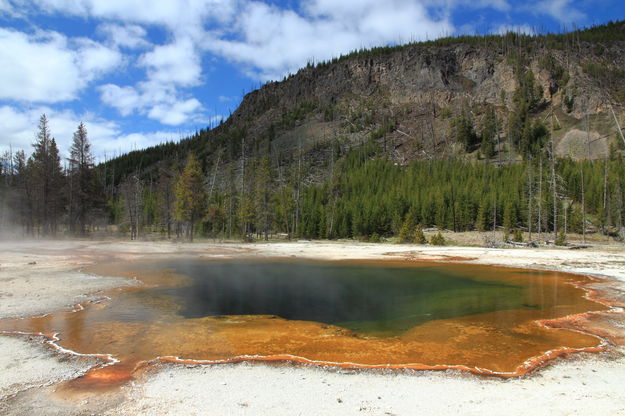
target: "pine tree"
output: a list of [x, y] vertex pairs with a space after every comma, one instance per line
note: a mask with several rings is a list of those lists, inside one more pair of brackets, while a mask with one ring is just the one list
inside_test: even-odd
[[482, 124], [481, 137], [481, 141], [480, 150], [483, 156], [488, 159], [492, 158], [495, 154], [495, 148], [494, 141], [496, 137], [498, 130], [497, 120], [494, 108], [490, 108], [487, 112]]
[[180, 221], [184, 221], [188, 224], [187, 233], [188, 238], [193, 242], [195, 223], [203, 217], [206, 209], [206, 192], [204, 188], [202, 171], [199, 163], [195, 156], [190, 155], [184, 168], [176, 184], [175, 193], [176, 198], [175, 203], [175, 217]]
[[423, 229], [421, 225], [417, 225], [414, 236], [414, 242], [421, 245], [427, 244], [427, 240], [423, 232]]
[[474, 146], [479, 142], [479, 138], [475, 132], [473, 122], [472, 120], [465, 110], [463, 110], [461, 115], [452, 121], [452, 125], [455, 139], [464, 146], [465, 150], [469, 151], [473, 150]]
[[400, 229], [399, 234], [399, 239], [400, 243], [413, 243], [415, 240], [415, 229], [416, 225], [413, 213], [408, 213], [406, 216], [404, 221]]
[[58, 148], [49, 128], [47, 117], [44, 113], [40, 119], [36, 141], [33, 145], [34, 151], [29, 161], [28, 165], [31, 171], [33, 205], [34, 209], [35, 222], [39, 230], [45, 235], [53, 235], [57, 232], [58, 219], [62, 206], [62, 195], [61, 190], [63, 178]]
[[70, 149], [69, 168], [69, 220], [70, 230], [84, 236], [87, 231], [86, 225], [89, 212], [94, 205], [97, 199], [94, 174], [93, 170], [94, 166], [94, 159], [91, 153], [91, 147], [89, 142], [86, 127], [81, 122], [73, 136], [73, 141]]

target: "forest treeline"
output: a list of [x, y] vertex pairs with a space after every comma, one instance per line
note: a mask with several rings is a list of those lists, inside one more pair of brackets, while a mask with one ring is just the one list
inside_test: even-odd
[[577, 161], [551, 158], [549, 151], [533, 152], [522, 162], [503, 164], [457, 158], [415, 161], [402, 167], [386, 157], [380, 144], [371, 139], [357, 147], [345, 149], [338, 143], [333, 143], [332, 156], [322, 167], [312, 165], [303, 152], [294, 156], [292, 163], [282, 166], [270, 157], [244, 157], [237, 171], [220, 163], [220, 159], [206, 168], [192, 153], [181, 163], [163, 160], [150, 175], [131, 174], [118, 184], [107, 184], [103, 166], [96, 167], [91, 153], [86, 127], [81, 123], [75, 132], [67, 161], [62, 161], [44, 114], [40, 121], [32, 154], [27, 157], [23, 151], [2, 156], [0, 183], [1, 225], [17, 224], [25, 235], [81, 235], [106, 230], [135, 238], [145, 235], [193, 239], [194, 235], [217, 238], [267, 238], [278, 235], [288, 238], [354, 238], [374, 240], [397, 236], [403, 241], [413, 241], [418, 229], [433, 227], [456, 231], [504, 229], [513, 236], [516, 231], [533, 232], [533, 238], [561, 233], [597, 232], [618, 237], [623, 227], [625, 179], [625, 166], [619, 157], [602, 161]]

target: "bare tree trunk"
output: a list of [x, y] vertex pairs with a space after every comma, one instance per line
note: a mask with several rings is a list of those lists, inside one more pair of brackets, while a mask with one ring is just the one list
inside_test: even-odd
[[623, 220], [622, 216], [623, 208], [623, 201], [622, 188], [620, 178], [617, 183], [617, 191], [614, 197], [616, 198], [617, 218], [618, 235], [622, 238], [623, 236]]
[[608, 170], [608, 164], [607, 159], [604, 163], [604, 175], [603, 198], [603, 221], [602, 227], [603, 225], [603, 230], [604, 235], [608, 235], [607, 230], [608, 206], [607, 184]]
[[621, 129], [620, 124], [612, 107], [610, 107], [611, 109], [612, 114], [616, 123], [618, 132], [623, 141], [624, 145], [625, 143], [625, 138]]
[[221, 149], [218, 153], [218, 156], [216, 164], [214, 169], [213, 176], [211, 183], [210, 189], [209, 190], [208, 199], [209, 203], [210, 201], [215, 184], [217, 174], [220, 161], [221, 153]]
[[[242, 151], [241, 162], [241, 195], [240, 197], [241, 205], [239, 208], [239, 210], [243, 209], [244, 205], [243, 203], [243, 199], [245, 195], [245, 140], [242, 136], [241, 153]], [[247, 238], [247, 221], [243, 217], [242, 222], [242, 228], [243, 236]]]
[[299, 230], [299, 219], [300, 205], [301, 179], [301, 169], [302, 155], [301, 140], [300, 138], [298, 148], [298, 166], [296, 195], [295, 206], [295, 217], [293, 230], [295, 235], [298, 236]]
[[580, 170], [581, 170], [581, 192], [582, 214], [582, 227], [583, 243], [586, 243], [586, 219], [585, 198], [585, 191], [584, 176], [583, 165]]
[[555, 150], [553, 134], [553, 109], [552, 107], [551, 120], [551, 177], [553, 200], [553, 221], [554, 243], [557, 239], [557, 183], [555, 169]]
[[528, 240], [531, 241], [532, 237], [532, 209], [533, 194], [533, 190], [532, 165], [532, 161], [531, 156], [528, 165]]
[[493, 200], [493, 241], [497, 240], [496, 239], [496, 235], [497, 217], [497, 196], [495, 193]]
[[542, 186], [543, 188], [542, 181], [543, 177], [542, 168], [543, 167], [542, 162], [542, 156], [539, 160], [539, 186], [538, 209], [538, 237], [539, 241], [541, 239], [542, 229]]

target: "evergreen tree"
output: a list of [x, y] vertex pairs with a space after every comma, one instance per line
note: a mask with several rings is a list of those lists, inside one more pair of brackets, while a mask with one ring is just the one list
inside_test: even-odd
[[201, 220], [206, 210], [206, 192], [204, 188], [202, 171], [199, 163], [195, 156], [191, 154], [176, 184], [175, 193], [175, 218], [180, 221], [187, 222], [187, 236], [191, 242], [194, 236], [194, 227], [197, 221]]
[[28, 163], [31, 173], [30, 177], [32, 194], [30, 196], [33, 200], [35, 223], [38, 230], [45, 235], [53, 235], [57, 233], [58, 221], [62, 207], [62, 195], [61, 190], [63, 178], [58, 148], [49, 128], [47, 117], [43, 114], [40, 119], [36, 141], [33, 145], [34, 151]]
[[427, 240], [424, 234], [423, 229], [421, 225], [417, 225], [415, 232], [414, 238], [414, 242], [421, 245], [427, 244]]
[[487, 112], [482, 124], [480, 150], [483, 156], [488, 159], [492, 158], [495, 154], [495, 141], [498, 130], [497, 120], [494, 108], [491, 107]]
[[87, 231], [86, 223], [87, 224], [89, 212], [96, 203], [98, 196], [96, 187], [94, 171], [94, 159], [92, 155], [85, 125], [81, 122], [73, 136], [73, 140], [70, 151], [68, 179], [69, 201], [69, 222], [70, 230], [81, 235], [85, 235]]
[[452, 121], [453, 132], [455, 140], [463, 145], [466, 151], [471, 151], [479, 143], [479, 138], [475, 132], [473, 122], [472, 120], [465, 110], [463, 110], [460, 116]]
[[399, 241], [402, 243], [414, 243], [416, 234], [416, 224], [413, 213], [408, 213], [400, 229], [399, 234]]

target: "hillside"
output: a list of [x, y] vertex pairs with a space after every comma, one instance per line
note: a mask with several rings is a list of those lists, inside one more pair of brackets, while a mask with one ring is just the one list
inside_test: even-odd
[[[223, 124], [212, 130], [203, 130], [178, 144], [170, 144], [135, 152], [108, 163], [116, 166], [116, 182], [131, 171], [148, 169], [157, 161], [175, 156], [182, 160], [190, 150], [202, 161], [205, 169], [216, 162], [217, 154], [222, 153], [221, 163], [240, 161], [243, 146], [246, 159], [271, 154], [275, 158], [291, 155], [301, 149], [316, 165], [330, 157], [330, 143], [335, 142], [343, 149], [356, 146], [372, 137], [384, 147], [386, 155], [402, 165], [412, 160], [454, 156], [483, 157], [475, 151], [481, 140], [468, 146], [462, 144], [453, 127], [455, 121], [464, 116], [470, 121], [478, 135], [483, 132], [489, 113], [494, 111], [499, 134], [493, 139], [498, 159], [519, 159], [521, 152], [513, 118], [519, 109], [519, 92], [529, 78], [531, 82], [529, 118], [545, 120], [550, 129], [552, 108], [556, 151], [560, 157], [599, 159], [606, 158], [611, 148], [620, 146], [618, 137], [604, 137], [616, 131], [609, 106], [621, 107], [625, 101], [625, 58], [622, 53], [625, 46], [625, 22], [617, 22], [584, 30], [558, 35], [529, 36], [510, 33], [502, 36], [452, 38], [423, 43], [361, 51], [327, 62], [309, 66], [280, 82], [271, 82], [245, 96], [240, 106]], [[588, 128], [592, 146], [582, 146]]]

